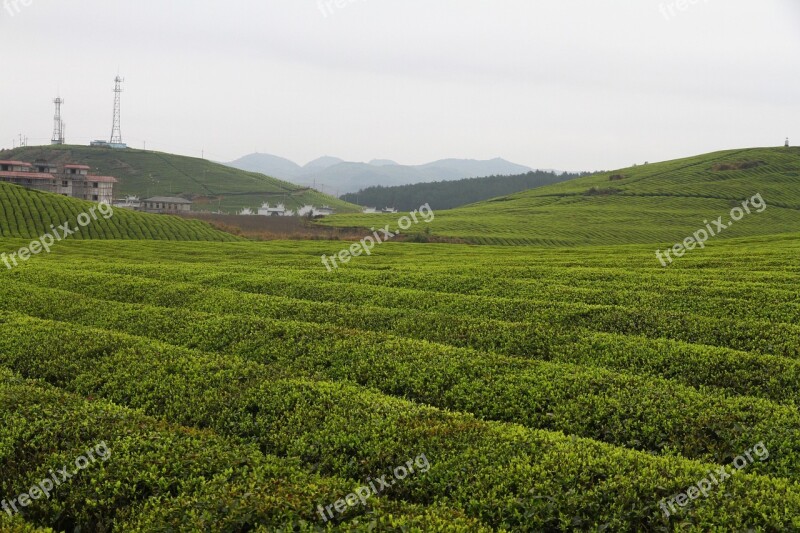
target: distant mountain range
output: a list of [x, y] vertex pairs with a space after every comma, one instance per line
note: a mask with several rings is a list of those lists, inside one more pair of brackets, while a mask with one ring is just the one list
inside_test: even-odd
[[358, 162], [348, 162], [335, 157], [322, 157], [302, 166], [290, 160], [269, 154], [254, 153], [225, 164], [238, 169], [262, 173], [269, 176], [305, 185], [316, 183], [318, 189], [323, 186], [326, 192], [331, 193], [338, 191], [340, 194], [356, 192], [364, 188], [376, 186], [394, 186], [437, 181], [452, 181], [466, 178], [490, 176], [521, 175], [531, 171], [529, 167], [512, 163], [500, 158], [489, 160], [445, 159], [417, 166], [402, 165], [390, 160], [376, 159], [368, 163]]

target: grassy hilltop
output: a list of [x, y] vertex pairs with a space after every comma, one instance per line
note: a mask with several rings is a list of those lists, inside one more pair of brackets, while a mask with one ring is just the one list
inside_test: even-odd
[[[430, 228], [433, 234], [461, 239], [476, 244], [526, 244], [552, 246], [651, 243], [675, 243], [704, 226], [703, 221], [727, 215], [731, 208], [760, 193], [769, 207], [762, 213], [749, 215], [720, 234], [719, 238], [727, 238], [790, 232], [800, 230], [800, 148], [765, 148], [725, 151], [678, 160], [639, 166], [568, 181], [498, 198], [457, 209], [438, 212], [436, 224]], [[396, 216], [341, 215], [328, 219], [323, 223], [344, 226], [365, 226], [396, 221]]]
[[115, 195], [119, 197], [130, 194], [142, 197], [155, 196], [183, 195], [194, 198], [195, 210], [217, 211], [218, 207], [224, 211], [237, 212], [244, 207], [257, 208], [264, 202], [276, 203], [281, 202], [292, 208], [307, 204], [321, 205], [327, 204], [342, 212], [358, 212], [358, 207], [311, 189], [299, 186], [257, 173], [243, 171], [202, 159], [157, 152], [132, 149], [118, 150], [107, 148], [65, 145], [61, 146], [36, 146], [0, 151], [0, 159], [15, 159], [30, 162], [40, 158], [52, 162], [72, 162], [89, 165], [96, 174], [115, 176], [120, 182], [115, 189]]

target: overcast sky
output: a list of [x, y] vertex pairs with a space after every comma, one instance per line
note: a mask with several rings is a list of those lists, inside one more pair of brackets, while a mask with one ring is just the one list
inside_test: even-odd
[[787, 135], [800, 144], [800, 0], [405, 0], [126, 0], [0, 0], [0, 65], [0, 147], [9, 147], [20, 132], [33, 144], [48, 144], [52, 131], [53, 99], [58, 93], [67, 101], [63, 110], [68, 143], [84, 144], [95, 138], [108, 140], [111, 132], [114, 78], [118, 71], [126, 79], [122, 115], [122, 136], [132, 147], [154, 149], [227, 161], [254, 151], [277, 154], [302, 163], [326, 154], [356, 161], [385, 158], [411, 165], [448, 157], [485, 159], [499, 157], [534, 167], [579, 170], [608, 169], [731, 148], [782, 144]]

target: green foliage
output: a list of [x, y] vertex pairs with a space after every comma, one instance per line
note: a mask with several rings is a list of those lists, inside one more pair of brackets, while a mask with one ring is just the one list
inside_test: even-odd
[[[653, 528], [662, 522], [658, 508], [639, 508], [635, 503], [677, 492], [701, 477], [712, 466], [674, 458], [662, 458], [547, 432], [525, 430], [518, 426], [482, 422], [470, 416], [422, 407], [343, 383], [337, 383], [281, 377], [284, 370], [245, 362], [235, 357], [202, 355], [136, 340], [75, 328], [69, 342], [44, 343], [48, 330], [63, 338], [55, 324], [40, 328], [31, 320], [11, 317], [5, 319], [18, 330], [27, 332], [28, 343], [17, 337], [11, 341], [20, 351], [3, 362], [29, 376], [37, 376], [82, 395], [96, 395], [178, 422], [246, 439], [267, 453], [298, 458], [325, 474], [349, 478], [358, 482], [403, 462], [411, 450], [425, 450], [433, 466], [429, 472], [396, 485], [389, 496], [424, 505], [440, 500], [497, 528], [551, 528], [560, 523], [607, 525], [613, 528]], [[691, 511], [690, 516], [699, 522], [725, 520], [741, 525], [764, 524], [758, 507], [732, 507], [727, 501], [759, 501], [775, 510], [779, 501], [784, 513], [771, 515], [767, 523], [774, 528], [792, 527], [800, 509], [800, 493], [791, 482], [749, 474], [728, 481], [725, 494], [715, 494]], [[545, 515], [537, 505], [539, 494], [551, 496], [557, 502]], [[167, 460], [174, 472], [188, 470], [180, 461]], [[610, 502], [607, 496], [611, 490], [616, 497]], [[180, 485], [170, 490], [183, 493]]]
[[[388, 244], [330, 276], [318, 260], [334, 243], [159, 243], [143, 241], [71, 242], [14, 270], [0, 271], [0, 365], [58, 388], [8, 378], [2, 406], [3, 494], [17, 494], [45, 469], [80, 455], [79, 450], [103, 438], [126, 459], [85, 472], [97, 485], [78, 484], [22, 517], [33, 526], [117, 527], [124, 531], [195, 530], [312, 530], [321, 527], [314, 505], [332, 503], [369, 479], [424, 451], [432, 461], [429, 473], [408, 478], [369, 507], [354, 509], [335, 528], [417, 530], [540, 530], [797, 529], [800, 512], [800, 417], [796, 411], [800, 374], [797, 343], [796, 257], [800, 241], [795, 235], [767, 243], [729, 241], [663, 270], [647, 248], [549, 249]], [[762, 440], [771, 454], [668, 521], [657, 502], [678, 493]]]
[[[110, 453], [106, 461], [94, 463], [57, 487], [48, 499], [43, 498], [22, 509], [22, 515], [32, 523], [48, 524], [58, 531], [223, 531], [274, 530], [319, 531], [323, 523], [314, 510], [317, 504], [334, 501], [356, 487], [349, 481], [308, 474], [293, 461], [263, 455], [256, 448], [219, 437], [210, 432], [172, 426], [100, 400], [86, 400], [34, 382], [25, 381], [6, 371], [0, 371], [0, 404], [2, 411], [0, 467], [4, 474], [0, 484], [3, 495], [19, 494], [85, 453], [87, 446], [104, 440]], [[348, 531], [366, 531], [365, 522], [436, 529], [452, 523], [460, 531], [482, 530], [482, 526], [453, 510], [436, 505], [426, 509], [373, 497], [366, 507], [351, 508], [337, 528]], [[14, 521], [16, 529], [5, 529], [5, 518], [0, 518], [5, 531], [35, 531], [24, 526], [19, 515]]]

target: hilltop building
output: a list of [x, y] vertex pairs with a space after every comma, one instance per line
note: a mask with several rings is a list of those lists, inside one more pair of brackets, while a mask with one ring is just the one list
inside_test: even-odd
[[32, 189], [95, 202], [113, 203], [113, 188], [117, 181], [114, 177], [94, 175], [90, 174], [90, 167], [83, 165], [66, 164], [61, 167], [44, 161], [37, 161], [33, 164], [19, 161], [0, 161], [0, 182], [6, 182]]
[[149, 213], [172, 213], [191, 212], [192, 201], [178, 197], [158, 197], [158, 196], [142, 200], [140, 210]]

